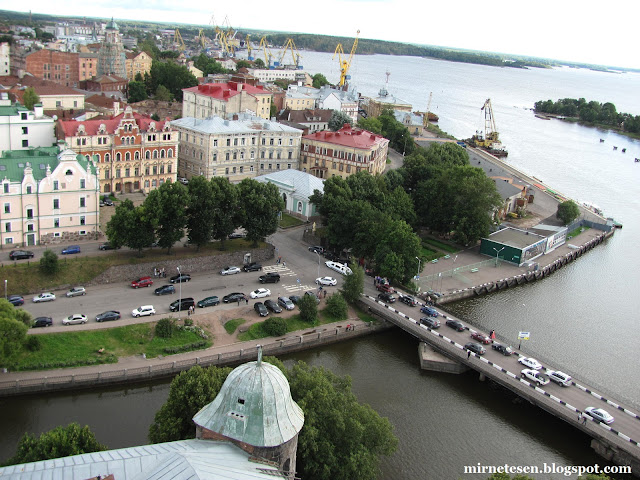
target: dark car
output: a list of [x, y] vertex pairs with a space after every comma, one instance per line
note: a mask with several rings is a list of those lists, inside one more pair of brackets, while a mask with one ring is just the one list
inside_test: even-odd
[[99, 250], [111, 250], [118, 249], [121, 247], [115, 247], [111, 245], [111, 244], [107, 242], [99, 245]]
[[382, 301], [388, 303], [392, 303], [396, 302], [396, 297], [394, 297], [391, 293], [385, 292], [383, 292], [378, 294], [377, 298]]
[[275, 273], [270, 272], [265, 275], [261, 275], [259, 278], [260, 283], [264, 284], [267, 283], [278, 283], [280, 280], [280, 275], [277, 273]]
[[512, 355], [514, 353], [513, 349], [509, 346], [503, 345], [499, 343], [494, 342], [492, 345], [492, 349], [497, 351], [501, 353], [506, 356]]
[[183, 273], [171, 277], [169, 281], [171, 282], [169, 283], [176, 283], [189, 282], [191, 279], [190, 274]]
[[47, 327], [52, 326], [53, 322], [51, 317], [38, 317], [34, 319], [34, 322], [32, 326], [33, 328], [42, 327]]
[[321, 303], [320, 302], [320, 300], [318, 296], [314, 293], [310, 291], [306, 291], [304, 295], [306, 296], [310, 296], [314, 298], [315, 299], [317, 304]]
[[96, 322], [114, 321], [120, 319], [121, 317], [120, 312], [118, 311], [107, 311], [97, 315], [95, 318]]
[[235, 232], [227, 236], [229, 240], [238, 239], [242, 239], [246, 238], [246, 234], [244, 233], [235, 233]]
[[114, 204], [112, 200], [110, 198], [106, 197], [107, 198], [103, 198], [102, 202], [104, 206], [113, 206]]
[[441, 325], [439, 321], [436, 318], [432, 317], [423, 317], [420, 319], [420, 323], [432, 329], [436, 329], [440, 327]]
[[256, 302], [254, 305], [254, 309], [261, 317], [268, 316], [268, 311], [264, 304], [261, 302]]
[[470, 351], [479, 355], [484, 355], [486, 352], [486, 350], [481, 344], [477, 343], [470, 342], [470, 343], [465, 344], [464, 348]]
[[226, 303], [231, 303], [236, 302], [239, 300], [244, 300], [246, 296], [245, 295], [244, 293], [234, 292], [223, 297], [223, 302]]
[[412, 307], [414, 307], [418, 305], [417, 301], [411, 296], [407, 295], [404, 295], [399, 298], [399, 299], [401, 302], [406, 304]]
[[243, 266], [243, 271], [248, 272], [258, 271], [262, 270], [262, 265], [258, 263], [254, 262], [251, 263]]
[[425, 305], [426, 306], [421, 307], [420, 311], [425, 314], [432, 317], [437, 317], [439, 316], [439, 312], [433, 308]]
[[9, 256], [10, 260], [27, 259], [32, 258], [34, 257], [34, 253], [30, 251], [18, 250], [14, 250], [9, 253]]
[[483, 344], [488, 345], [491, 341], [489, 337], [479, 332], [474, 332], [471, 334], [471, 338], [480, 342]]
[[22, 296], [18, 295], [12, 295], [7, 298], [9, 302], [15, 306], [20, 306], [24, 304], [24, 299]]
[[169, 308], [171, 312], [180, 311], [186, 311], [190, 308], [195, 306], [195, 302], [193, 298], [188, 297], [186, 298], [182, 298], [171, 303]]
[[324, 252], [324, 248], [320, 246], [311, 246], [307, 249], [311, 252], [317, 253], [319, 254], [323, 254]]
[[207, 297], [202, 300], [197, 302], [197, 306], [201, 308], [219, 305], [220, 301], [218, 296], [209, 296], [211, 297]]
[[61, 252], [62, 255], [73, 254], [81, 253], [81, 251], [80, 246], [76, 245], [65, 247]]
[[332, 261], [337, 261], [339, 258], [339, 256], [334, 253], [329, 251], [325, 251], [324, 254], [324, 256], [327, 260]]
[[289, 298], [294, 305], [297, 305], [301, 299], [303, 297], [301, 297], [297, 295], [290, 295]]
[[175, 294], [175, 287], [172, 285], [163, 285], [163, 286], [156, 288], [154, 291], [155, 294], [158, 295]]
[[265, 307], [269, 310], [274, 313], [281, 313], [282, 309], [277, 303], [272, 300], [266, 300], [264, 303]]
[[465, 330], [466, 327], [459, 321], [453, 319], [449, 319], [445, 322], [447, 326], [456, 330], [460, 332], [461, 331]]

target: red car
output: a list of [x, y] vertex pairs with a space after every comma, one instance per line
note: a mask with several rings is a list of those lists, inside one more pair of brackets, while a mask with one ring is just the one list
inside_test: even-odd
[[131, 282], [131, 287], [134, 288], [148, 287], [152, 285], [153, 283], [151, 277], [147, 276], [146, 277], [142, 277], [138, 279]]
[[472, 338], [486, 345], [490, 343], [491, 343], [491, 341], [489, 337], [479, 332], [475, 332], [471, 334], [471, 338]]
[[395, 293], [395, 289], [391, 286], [388, 284], [378, 284], [376, 287], [378, 291], [389, 293]]

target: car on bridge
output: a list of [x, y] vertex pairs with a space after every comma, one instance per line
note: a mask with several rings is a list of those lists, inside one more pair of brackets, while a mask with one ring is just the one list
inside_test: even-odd
[[491, 341], [489, 337], [485, 335], [480, 332], [474, 332], [471, 334], [471, 338], [480, 342], [483, 344], [487, 345], [492, 342]]
[[382, 292], [378, 294], [377, 298], [382, 301], [386, 303], [395, 303], [397, 299], [391, 293], [387, 292]]
[[513, 349], [509, 346], [494, 342], [492, 345], [492, 349], [497, 351], [502, 354], [506, 356], [510, 356], [514, 353]]
[[573, 382], [572, 381], [572, 377], [567, 374], [560, 371], [556, 371], [547, 369], [546, 373], [550, 380], [562, 386], [571, 386]]
[[521, 377], [540, 385], [545, 385], [549, 384], [549, 378], [544, 375], [537, 370], [527, 369], [523, 369], [521, 372]]
[[437, 317], [439, 316], [439, 312], [434, 308], [426, 305], [420, 308], [420, 311], [428, 316]]
[[477, 343], [471, 342], [466, 344], [465, 344], [464, 348], [478, 355], [484, 355], [486, 352], [486, 350], [481, 344]]
[[594, 420], [608, 424], [614, 423], [614, 417], [605, 410], [600, 408], [590, 407], [585, 408], [585, 413], [593, 418]]
[[412, 296], [408, 295], [402, 295], [399, 297], [399, 301], [408, 305], [412, 307], [418, 306], [418, 302]]
[[422, 317], [420, 320], [420, 324], [424, 325], [432, 329], [436, 329], [440, 327], [441, 326], [440, 321], [433, 317]]
[[466, 328], [463, 323], [457, 320], [451, 319], [447, 319], [446, 324], [447, 326], [454, 329], [459, 332], [464, 331]]
[[376, 285], [376, 289], [379, 291], [389, 293], [395, 293], [395, 290], [391, 285], [383, 283], [380, 283]]
[[542, 366], [535, 358], [519, 356], [518, 362], [532, 370], [540, 370], [543, 368]]

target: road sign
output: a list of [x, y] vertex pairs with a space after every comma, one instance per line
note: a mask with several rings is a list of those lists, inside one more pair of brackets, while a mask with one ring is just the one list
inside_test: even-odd
[[520, 339], [529, 340], [530, 334], [530, 332], [519, 332], [518, 337]]

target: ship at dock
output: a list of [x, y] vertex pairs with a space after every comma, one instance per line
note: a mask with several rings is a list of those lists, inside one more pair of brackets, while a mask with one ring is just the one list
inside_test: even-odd
[[497, 157], [504, 157], [508, 156], [508, 152], [501, 143], [499, 139], [499, 134], [496, 129], [494, 117], [490, 99], [487, 99], [481, 109], [484, 113], [485, 126], [484, 131], [476, 131], [476, 134], [464, 141], [472, 147], [480, 148]]

